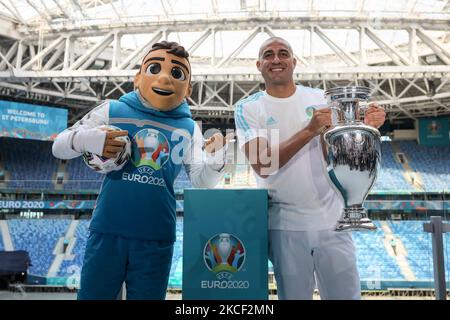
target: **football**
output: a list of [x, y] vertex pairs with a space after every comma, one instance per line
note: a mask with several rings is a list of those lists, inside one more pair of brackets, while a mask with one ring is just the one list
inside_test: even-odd
[[[131, 157], [131, 139], [127, 136], [122, 136], [114, 138], [125, 142], [125, 146], [123, 150], [116, 157], [112, 158], [106, 158], [100, 155], [97, 155], [86, 151], [83, 155], [83, 159], [86, 165], [92, 169], [100, 173], [105, 174], [122, 169]], [[109, 131], [110, 130], [121, 130], [120, 128], [110, 125], [105, 125], [97, 128]]]

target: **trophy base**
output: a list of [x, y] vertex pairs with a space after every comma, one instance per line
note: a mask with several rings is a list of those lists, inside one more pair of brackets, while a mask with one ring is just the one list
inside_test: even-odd
[[338, 221], [338, 223], [336, 227], [335, 226], [335, 231], [372, 231], [377, 229], [377, 227], [372, 223], [374, 222], [350, 221]]
[[363, 207], [351, 208], [344, 208], [343, 216], [341, 218], [338, 222], [335, 228], [335, 231], [372, 231], [377, 229], [374, 223], [367, 217], [367, 211]]

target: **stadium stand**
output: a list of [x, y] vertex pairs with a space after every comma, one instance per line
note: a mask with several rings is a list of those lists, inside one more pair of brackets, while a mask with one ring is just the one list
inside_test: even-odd
[[384, 242], [385, 235], [378, 221], [374, 221], [378, 229], [372, 232], [353, 232], [352, 235], [357, 251], [357, 262], [361, 280], [405, 280], [396, 261], [392, 257], [388, 255], [383, 242]]
[[421, 146], [413, 141], [403, 141], [399, 143], [402, 150], [407, 155], [408, 163], [415, 172], [419, 173], [423, 181], [423, 189], [426, 191], [432, 191], [441, 192], [450, 188], [450, 147], [443, 147]]
[[64, 277], [67, 276], [71, 276], [74, 272], [81, 271], [81, 269], [83, 262], [85, 248], [88, 235], [89, 220], [80, 220], [80, 221], [75, 231], [75, 243], [72, 250], [69, 254], [74, 256], [72, 260], [63, 260], [62, 264], [61, 264], [59, 269], [58, 276]]
[[378, 173], [377, 179], [372, 190], [376, 192], [401, 191], [410, 192], [416, 190], [413, 186], [407, 182], [403, 176], [404, 171], [403, 167], [399, 162], [395, 160], [394, 155], [391, 144], [388, 142], [383, 142], [381, 146], [381, 152], [382, 156], [381, 169]]
[[0, 144], [0, 152], [4, 158], [5, 164], [5, 170], [9, 172], [10, 176], [7, 187], [13, 189], [43, 189], [45, 190], [54, 189], [53, 179], [57, 169], [57, 160], [52, 156], [51, 149], [52, 144], [48, 142], [26, 140], [22, 140], [3, 138]]
[[398, 237], [404, 244], [407, 251], [407, 260], [415, 275], [418, 280], [433, 280], [433, 265], [432, 258], [431, 235], [423, 232], [423, 221], [388, 221], [389, 225], [396, 237]]
[[[56, 188], [53, 182], [58, 167], [58, 163], [51, 154], [51, 143], [38, 141], [10, 139], [1, 138], [0, 151], [3, 156], [5, 169], [10, 175], [6, 187], [12, 189], [37, 189], [52, 190]], [[413, 171], [422, 177], [424, 191], [441, 192], [450, 188], [450, 174], [447, 169], [450, 165], [450, 147], [431, 147], [419, 146], [416, 142], [408, 141], [402, 141], [397, 143]], [[409, 193], [418, 191], [410, 182], [405, 179], [405, 168], [396, 158], [391, 143], [384, 141], [381, 146], [382, 156], [381, 168], [372, 192], [378, 193], [395, 192], [404, 192]], [[69, 191], [99, 191], [104, 176], [88, 168], [84, 163], [81, 157], [67, 161], [67, 163], [63, 189]], [[236, 186], [256, 187], [256, 181], [249, 165], [240, 164], [236, 166], [231, 178], [231, 183], [228, 187]], [[185, 188], [193, 188], [190, 180], [184, 168], [182, 168], [175, 182], [175, 190], [177, 194], [182, 194]], [[217, 187], [226, 187], [223, 181]], [[28, 165], [33, 162], [33, 166]]]
[[85, 164], [81, 156], [77, 158], [71, 159], [68, 163], [66, 169], [68, 180], [64, 184], [64, 190], [99, 190], [104, 177], [104, 175], [96, 172], [85, 165]]
[[30, 256], [32, 265], [29, 270], [29, 273], [42, 276], [46, 276], [54, 257], [53, 251], [59, 238], [64, 235], [71, 221], [67, 219], [45, 219], [31, 220], [13, 219], [8, 221], [9, 228], [14, 248], [14, 250], [24, 250], [28, 252]]
[[174, 288], [181, 289], [182, 283], [182, 261], [183, 239], [183, 219], [181, 218], [177, 218], [176, 229], [176, 241], [174, 245], [174, 250], [169, 278], [169, 288]]
[[[29, 252], [33, 264], [29, 271], [33, 275], [46, 276], [50, 266], [54, 258], [53, 251], [58, 239], [66, 232], [71, 220], [53, 219], [31, 220], [23, 220], [13, 219], [8, 221], [9, 227], [15, 250], [25, 250]], [[383, 243], [386, 236], [380, 225], [380, 221], [374, 221], [378, 228], [376, 232], [353, 232], [352, 236], [357, 250], [357, 260], [361, 281], [406, 281], [395, 259], [389, 255]], [[433, 277], [433, 272], [430, 235], [423, 232], [422, 227], [424, 221], [388, 221], [389, 225], [393, 232], [404, 244], [407, 251], [407, 260], [418, 281], [431, 281]], [[81, 220], [75, 232], [76, 242], [69, 256], [73, 255], [73, 260], [64, 260], [59, 268], [58, 277], [68, 277], [81, 270], [88, 231], [89, 220]], [[181, 289], [182, 280], [183, 224], [183, 218], [179, 217], [176, 224], [177, 240], [175, 244], [168, 288]], [[445, 239], [447, 256], [450, 257], [450, 235], [446, 235]], [[268, 260], [269, 273], [273, 273], [273, 266]], [[446, 272], [450, 272], [450, 264], [447, 257]]]
[[174, 183], [174, 188], [176, 193], [178, 194], [183, 193], [184, 189], [187, 188], [191, 188], [193, 187], [188, 176], [184, 167], [185, 166], [183, 166], [180, 171], [178, 176]]

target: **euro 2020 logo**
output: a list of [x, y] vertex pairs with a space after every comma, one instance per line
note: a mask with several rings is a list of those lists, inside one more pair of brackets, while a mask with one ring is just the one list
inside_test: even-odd
[[170, 152], [170, 146], [167, 139], [164, 134], [154, 129], [143, 129], [136, 133], [133, 140], [133, 154], [132, 161], [135, 167], [148, 166], [155, 170], [160, 170], [169, 158]]
[[232, 234], [226, 233], [222, 233], [214, 236], [208, 240], [204, 248], [203, 256], [205, 264], [209, 270], [215, 274], [220, 279], [230, 279], [234, 273], [240, 270], [244, 264], [246, 255], [246, 250], [241, 240]]

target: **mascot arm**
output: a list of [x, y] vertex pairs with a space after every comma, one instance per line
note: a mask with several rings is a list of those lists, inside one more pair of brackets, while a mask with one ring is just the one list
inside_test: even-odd
[[109, 103], [105, 102], [92, 110], [71, 127], [64, 130], [56, 137], [52, 147], [52, 152], [55, 157], [61, 159], [71, 159], [80, 156], [86, 151], [97, 154], [102, 154], [103, 147], [105, 142], [106, 132], [96, 128], [99, 126], [108, 124], [109, 120]]
[[216, 186], [223, 177], [227, 146], [217, 151], [213, 154], [210, 154], [203, 151], [203, 137], [199, 128], [196, 124], [195, 126], [193, 136], [190, 144], [185, 153], [183, 161], [188, 175], [193, 186], [199, 188], [212, 188]]

